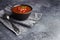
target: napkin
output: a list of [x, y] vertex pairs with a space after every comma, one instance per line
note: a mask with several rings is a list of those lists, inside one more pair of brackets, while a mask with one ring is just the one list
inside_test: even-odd
[[[19, 33], [18, 33], [13, 29], [12, 24], [7, 20], [3, 20], [5, 19], [0, 18], [0, 22], [1, 22], [9, 29], [17, 35], [26, 34], [29, 30], [30, 28], [25, 27], [19, 24], [17, 24], [17, 23], [21, 23], [26, 25], [32, 28], [33, 26], [34, 28], [34, 26], [40, 19], [42, 15], [42, 13], [32, 12], [30, 16], [29, 16], [27, 20], [23, 21], [14, 20], [13, 18], [13, 21], [18, 22], [16, 23], [13, 22], [14, 25], [19, 29]], [[5, 8], [5, 9], [6, 11], [3, 10], [0, 10], [0, 17], [2, 17], [5, 13], [7, 11], [7, 14], [8, 12], [11, 13], [10, 9], [9, 8]]]

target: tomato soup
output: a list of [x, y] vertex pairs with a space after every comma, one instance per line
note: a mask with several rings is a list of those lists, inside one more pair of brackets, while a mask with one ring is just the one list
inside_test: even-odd
[[12, 12], [16, 13], [17, 14], [28, 14], [28, 11], [29, 13], [32, 9], [30, 6], [26, 5], [20, 5], [12, 8]]

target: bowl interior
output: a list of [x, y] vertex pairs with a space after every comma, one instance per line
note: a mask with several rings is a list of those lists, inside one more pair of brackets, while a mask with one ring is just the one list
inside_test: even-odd
[[[20, 6], [26, 6], [30, 8], [31, 10], [23, 14], [31, 13], [30, 12], [32, 11], [32, 7], [30, 5], [22, 4], [20, 5], [16, 5], [11, 8], [11, 10], [12, 12], [17, 14], [15, 10], [15, 13], [12, 9], [15, 7]], [[22, 14], [21, 12], [20, 14]]]

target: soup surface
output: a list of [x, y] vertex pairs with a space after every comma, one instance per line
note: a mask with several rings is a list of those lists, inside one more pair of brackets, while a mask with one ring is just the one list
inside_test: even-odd
[[13, 7], [12, 10], [14, 13], [21, 14], [26, 14], [32, 10], [30, 6], [24, 5], [18, 5], [20, 6]]

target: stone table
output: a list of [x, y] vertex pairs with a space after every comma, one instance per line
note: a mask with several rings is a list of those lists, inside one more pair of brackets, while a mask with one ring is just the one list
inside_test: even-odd
[[[43, 0], [42, 2], [42, 0], [38, 1], [40, 0], [36, 1], [37, 0], [30, 1], [32, 0], [28, 1], [29, 0], [22, 2], [22, 0], [21, 1], [20, 3], [27, 3], [31, 5], [33, 6], [31, 7], [35, 8], [33, 9], [38, 11], [36, 12], [39, 12], [43, 14], [43, 15], [40, 20], [35, 26], [31, 28], [28, 34], [24, 35], [21, 35], [24, 37], [20, 37], [16, 36], [13, 32], [12, 34], [12, 31], [11, 31], [4, 26], [4, 25], [0, 23], [0, 40], [60, 40], [60, 1], [58, 0], [53, 1], [55, 0], [51, 1], [44, 0], [46, 1]], [[1, 6], [0, 8], [3, 9], [5, 8]], [[12, 2], [16, 2], [17, 1], [13, 0]], [[6, 6], [6, 5], [5, 4], [5, 6]], [[42, 5], [42, 6], [41, 7], [41, 5]]]

